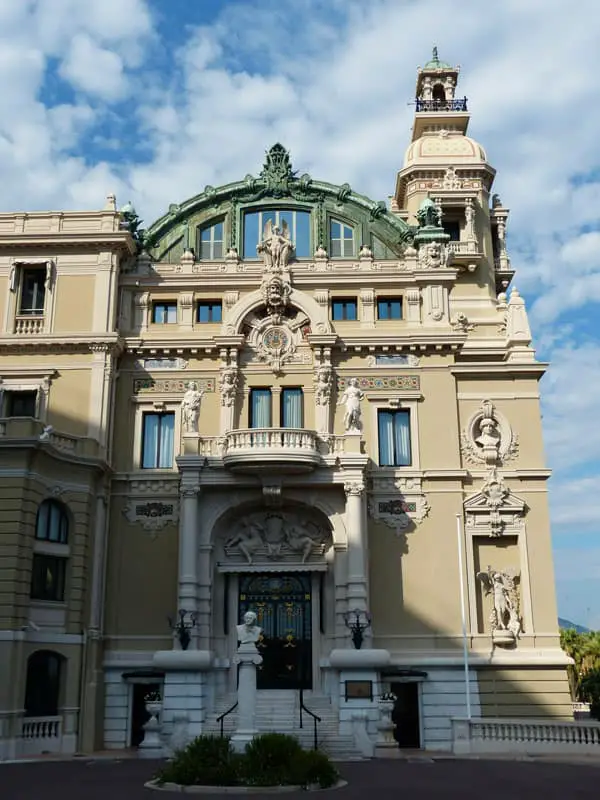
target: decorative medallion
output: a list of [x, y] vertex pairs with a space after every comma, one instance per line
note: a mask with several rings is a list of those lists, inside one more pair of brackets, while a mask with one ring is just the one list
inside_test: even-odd
[[486, 399], [482, 401], [480, 408], [472, 415], [461, 435], [461, 452], [466, 462], [470, 464], [479, 464], [484, 463], [490, 466], [509, 462], [518, 456], [518, 437], [513, 432], [510, 425], [505, 417], [499, 413], [492, 402]]

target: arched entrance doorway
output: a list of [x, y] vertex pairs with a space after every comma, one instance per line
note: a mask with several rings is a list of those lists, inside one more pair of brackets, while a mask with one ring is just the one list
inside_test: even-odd
[[262, 632], [258, 647], [263, 659], [257, 673], [257, 689], [312, 689], [312, 636], [311, 581], [310, 573], [284, 574], [286, 573], [240, 575], [239, 586], [239, 619], [248, 610], [255, 611]]

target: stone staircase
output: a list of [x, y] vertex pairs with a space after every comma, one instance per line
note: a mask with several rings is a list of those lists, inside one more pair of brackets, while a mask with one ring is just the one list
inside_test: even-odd
[[[312, 749], [314, 742], [314, 729], [313, 720], [308, 713], [303, 713], [303, 728], [300, 727], [299, 693], [291, 691], [274, 691], [262, 690], [257, 693], [256, 718], [256, 727], [261, 732], [279, 732], [295, 736], [305, 749]], [[340, 736], [339, 730], [338, 712], [333, 706], [329, 697], [318, 695], [305, 696], [304, 705], [322, 719], [317, 725], [318, 748], [337, 760], [355, 760], [363, 758], [356, 747], [352, 735]], [[216, 719], [236, 702], [236, 694], [227, 694], [218, 700], [212, 713], [207, 715], [204, 730], [207, 734], [220, 735], [220, 724]], [[237, 709], [224, 718], [223, 731], [225, 736], [233, 736], [237, 725]]]

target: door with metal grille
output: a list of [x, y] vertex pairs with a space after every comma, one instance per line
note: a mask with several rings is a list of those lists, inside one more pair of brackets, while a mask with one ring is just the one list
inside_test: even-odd
[[257, 689], [287, 689], [312, 688], [312, 658], [310, 573], [305, 573], [291, 574], [256, 574], [240, 575], [239, 612], [240, 620], [249, 609], [257, 614], [258, 624], [263, 630], [257, 646], [264, 661], [257, 670]]

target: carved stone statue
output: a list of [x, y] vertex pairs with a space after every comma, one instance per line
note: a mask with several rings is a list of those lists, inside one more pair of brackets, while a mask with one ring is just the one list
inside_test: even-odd
[[303, 524], [297, 524], [289, 527], [286, 531], [286, 540], [290, 548], [294, 551], [302, 554], [302, 563], [305, 563], [309, 557], [314, 547], [319, 543], [309, 535]]
[[198, 422], [203, 391], [198, 389], [197, 383], [193, 382], [189, 382], [181, 403], [182, 409], [182, 416], [184, 432], [189, 433], [198, 433]]
[[233, 405], [237, 388], [238, 378], [238, 372], [236, 368], [231, 366], [227, 366], [221, 371], [220, 380], [220, 385], [221, 405], [229, 407]]
[[[493, 607], [490, 619], [493, 637], [500, 643], [508, 643], [518, 638], [521, 630], [521, 624], [519, 616], [519, 605], [516, 584], [519, 578], [519, 573], [509, 568], [503, 571], [493, 570], [489, 565], [487, 571], [477, 573], [477, 577], [483, 584], [486, 596], [492, 593], [493, 599]], [[505, 632], [504, 635], [498, 635], [494, 636], [495, 632]]]
[[251, 611], [247, 611], [244, 615], [242, 624], [236, 626], [238, 641], [240, 645], [256, 644], [260, 637], [262, 630], [263, 629], [256, 624], [257, 620], [257, 616], [255, 612]]
[[364, 393], [359, 389], [358, 379], [354, 378], [349, 378], [346, 388], [337, 405], [346, 405], [346, 410], [344, 417], [344, 427], [346, 431], [359, 431], [362, 429], [361, 416], [361, 409], [360, 402], [364, 397]]
[[326, 405], [330, 402], [333, 376], [331, 367], [326, 365], [321, 365], [316, 372], [315, 381], [315, 403], [318, 405]]
[[276, 275], [274, 276], [268, 276], [263, 282], [261, 286], [261, 290], [265, 304], [270, 315], [276, 315], [278, 321], [280, 316], [288, 302], [291, 289], [289, 282]]
[[443, 188], [446, 189], [453, 190], [460, 189], [462, 184], [456, 173], [456, 169], [452, 166], [448, 166], [445, 173], [442, 184]]
[[496, 421], [490, 416], [486, 416], [480, 421], [479, 426], [481, 432], [479, 436], [475, 438], [475, 442], [482, 448], [484, 459], [486, 463], [495, 464], [498, 458], [498, 454], [501, 438], [497, 430], [498, 426]]
[[263, 239], [257, 246], [257, 253], [262, 256], [265, 266], [268, 271], [273, 271], [280, 272], [287, 267], [288, 263], [293, 247], [290, 236], [289, 225], [284, 221], [281, 228], [273, 224], [272, 220], [267, 220], [264, 230]]
[[315, 251], [314, 256], [315, 260], [322, 261], [326, 261], [328, 257], [327, 252], [321, 243], [320, 243]]
[[225, 548], [238, 547], [245, 557], [248, 563], [252, 565], [254, 553], [264, 546], [265, 531], [258, 523], [246, 519], [242, 521], [241, 530], [233, 537], [226, 542]]

